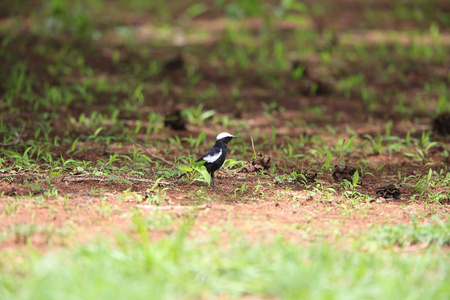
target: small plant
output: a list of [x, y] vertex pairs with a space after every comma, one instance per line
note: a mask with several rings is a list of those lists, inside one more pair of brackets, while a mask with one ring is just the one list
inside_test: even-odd
[[181, 166], [179, 169], [187, 174], [198, 174], [202, 177], [196, 179], [204, 181], [209, 185], [211, 185], [211, 176], [204, 165], [206, 161], [201, 161], [199, 162], [193, 162], [191, 163], [192, 167], [185, 166]]
[[19, 244], [29, 244], [30, 242], [30, 238], [37, 233], [38, 233], [39, 229], [36, 224], [30, 223], [17, 223], [11, 227], [10, 226], [9, 231], [15, 235], [15, 242]]
[[189, 108], [182, 110], [181, 114], [189, 120], [189, 123], [196, 125], [201, 126], [203, 125], [204, 121], [213, 116], [216, 114], [216, 110], [210, 110], [204, 111], [204, 104], [200, 104], [195, 108]]
[[237, 198], [241, 197], [247, 192], [249, 188], [247, 184], [243, 182], [241, 186], [236, 188], [232, 191], [233, 195], [232, 196], [233, 198]]

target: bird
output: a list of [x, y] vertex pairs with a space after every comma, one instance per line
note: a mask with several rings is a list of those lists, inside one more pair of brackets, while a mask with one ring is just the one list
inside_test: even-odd
[[[223, 164], [226, 158], [227, 152], [227, 143], [236, 137], [231, 134], [227, 132], [222, 132], [216, 136], [216, 141], [212, 148], [208, 151], [202, 156], [195, 161], [200, 162], [205, 161], [204, 165], [207, 171], [211, 177], [211, 186], [215, 189], [214, 178], [214, 172], [218, 170]], [[187, 173], [184, 173], [178, 177], [178, 179], [182, 178]]]

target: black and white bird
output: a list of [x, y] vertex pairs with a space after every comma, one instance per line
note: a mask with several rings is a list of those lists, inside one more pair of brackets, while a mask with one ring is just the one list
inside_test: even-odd
[[[227, 132], [223, 132], [217, 135], [215, 144], [208, 152], [196, 160], [196, 162], [200, 162], [205, 161], [204, 165], [211, 176], [211, 186], [215, 188], [214, 181], [214, 172], [220, 168], [223, 164], [226, 158], [227, 152], [227, 143], [236, 137]], [[182, 178], [187, 173], [183, 173], [178, 179]]]

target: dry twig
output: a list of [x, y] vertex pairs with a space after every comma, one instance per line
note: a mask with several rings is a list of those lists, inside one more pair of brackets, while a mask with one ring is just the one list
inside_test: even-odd
[[[87, 175], [73, 175], [71, 176], [64, 176], [61, 181], [70, 182], [94, 181], [98, 181], [100, 182], [104, 181], [111, 180], [111, 178], [105, 177], [95, 177]], [[162, 181], [158, 181], [143, 179], [127, 177], [121, 178], [119, 177], [120, 180], [125, 181], [125, 180], [137, 182], [149, 183], [153, 184], [170, 185], [174, 183]]]
[[5, 143], [0, 143], [0, 146], [7, 147], [5, 146], [10, 146], [18, 144], [20, 141], [20, 135], [17, 133], [14, 134], [14, 135], [16, 138], [17, 139], [11, 142]]
[[314, 217], [316, 217], [316, 214], [307, 210], [303, 208], [298, 208], [300, 209], [296, 209], [304, 212], [305, 212]]
[[197, 206], [186, 206], [180, 205], [166, 206], [146, 205], [135, 205], [135, 207], [136, 207], [148, 210], [187, 210], [192, 211], [199, 210], [203, 210], [211, 207], [211, 205], [205, 204]]
[[254, 154], [255, 157], [257, 157], [257, 154], [255, 150], [254, 142], [252, 137], [251, 136], [251, 141], [252, 147]]
[[131, 142], [137, 146], [143, 149], [146, 153], [146, 154], [155, 159], [163, 162], [173, 167], [174, 165], [175, 164], [169, 161], [168, 161], [162, 157], [159, 156], [151, 153], [142, 145], [138, 143], [131, 139], [130, 140]]
[[90, 177], [88, 176], [84, 177], [80, 177], [64, 176], [61, 180], [61, 181], [66, 182], [75, 182], [92, 181], [98, 181], [100, 182], [108, 180], [108, 178], [104, 177]]
[[16, 177], [21, 176], [35, 176], [41, 179], [50, 177], [47, 175], [35, 173], [25, 173], [21, 172], [23, 173], [12, 173], [0, 174], [0, 178]]
[[163, 185], [170, 185], [174, 184], [172, 182], [158, 181], [144, 179], [134, 178], [127, 177], [124, 179], [131, 181], [139, 182], [150, 183], [154, 184], [157, 183]]

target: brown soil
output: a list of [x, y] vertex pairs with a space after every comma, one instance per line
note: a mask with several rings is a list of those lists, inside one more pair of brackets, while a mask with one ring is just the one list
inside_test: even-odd
[[[402, 200], [376, 203], [359, 203], [353, 206], [346, 203], [338, 203], [338, 198], [323, 202], [314, 199], [304, 191], [292, 191], [275, 201], [276, 192], [270, 189], [268, 199], [248, 198], [231, 199], [227, 191], [239, 186], [241, 182], [222, 184], [218, 191], [207, 190], [206, 194], [218, 199], [199, 210], [181, 209], [173, 205], [185, 205], [189, 207], [195, 203], [195, 197], [186, 197], [186, 190], [195, 193], [197, 186], [182, 185], [181, 191], [170, 192], [170, 206], [174, 209], [164, 210], [167, 204], [161, 206], [161, 212], [180, 218], [185, 214], [195, 215], [195, 234], [208, 234], [212, 227], [223, 228], [227, 226], [237, 226], [250, 235], [264, 233], [282, 232], [299, 241], [307, 241], [317, 238], [329, 239], [351, 233], [356, 234], [373, 226], [384, 224], [411, 223], [410, 214], [426, 217], [440, 212], [447, 214], [450, 210], [446, 207], [416, 203], [406, 203]], [[70, 245], [77, 242], [95, 239], [100, 235], [113, 233], [118, 229], [131, 232], [136, 232], [130, 219], [138, 203], [134, 197], [121, 199], [119, 191], [105, 193], [100, 197], [83, 195], [71, 196], [65, 206], [63, 199], [50, 199], [34, 200], [11, 198], [2, 200], [2, 211], [6, 205], [17, 204], [17, 212], [10, 216], [2, 216], [0, 227], [5, 228], [19, 224], [36, 224], [36, 234], [30, 236], [29, 243], [40, 248], [46, 248], [50, 246]], [[12, 236], [2, 243], [2, 249], [24, 245], [25, 240]], [[99, 184], [77, 183], [77, 189], [100, 188]], [[170, 233], [172, 229], [152, 230], [151, 235], [155, 237]], [[157, 210], [142, 209], [144, 215], [158, 214]], [[147, 189], [144, 185], [133, 185], [132, 190]], [[246, 181], [250, 185], [255, 184], [256, 179]]]
[[[232, 173], [228, 171], [217, 173], [217, 189], [208, 188], [202, 183], [192, 183], [182, 180], [158, 189], [167, 188], [163, 203], [154, 206], [144, 200], [152, 184], [139, 182], [121, 183], [93, 180], [81, 177], [82, 181], [67, 181], [67, 178], [53, 178], [50, 183], [57, 188], [59, 196], [67, 197], [46, 197], [43, 190], [38, 191], [23, 187], [20, 183], [24, 180], [44, 180], [45, 175], [17, 175], [11, 183], [0, 181], [0, 190], [5, 191], [12, 196], [1, 198], [0, 207], [1, 211], [10, 213], [1, 215], [0, 228], [10, 233], [2, 243], [3, 249], [19, 247], [29, 244], [42, 249], [65, 246], [97, 239], [100, 236], [108, 235], [112, 236], [118, 229], [135, 234], [136, 230], [131, 217], [140, 210], [144, 218], [156, 221], [162, 213], [180, 221], [188, 215], [195, 217], [193, 236], [207, 234], [214, 228], [226, 232], [227, 227], [238, 227], [251, 238], [265, 238], [267, 234], [282, 233], [287, 238], [303, 242], [319, 239], [332, 240], [338, 236], [349, 235], [357, 235], [371, 227], [384, 224], [411, 223], [411, 214], [425, 223], [431, 216], [438, 215], [446, 219], [450, 211], [450, 205], [426, 204], [419, 201], [410, 201], [410, 195], [405, 187], [400, 199], [379, 198], [375, 191], [383, 181], [371, 177], [364, 179], [360, 191], [371, 195], [370, 202], [348, 200], [339, 195], [331, 195], [328, 199], [316, 195], [313, 190], [304, 188], [302, 184], [287, 183], [279, 184], [272, 176]], [[392, 161], [387, 170], [392, 169], [392, 174], [381, 173], [383, 178], [395, 177], [398, 167], [406, 174], [417, 172], [416, 168], [410, 169], [404, 166], [404, 159], [399, 157], [378, 157], [375, 161]], [[175, 225], [162, 226], [149, 230], [153, 239], [172, 233]], [[333, 187], [339, 194], [342, 190], [332, 178], [331, 174], [324, 174], [316, 179], [327, 187]], [[26, 237], [16, 233], [19, 226], [32, 227], [33, 233]], [[234, 190], [241, 187], [244, 182], [248, 186], [248, 190], [241, 193]], [[137, 208], [143, 204], [150, 204], [149, 208]], [[262, 184], [256, 193], [252, 193], [258, 184]], [[28, 198], [19, 195], [34, 195]]]

